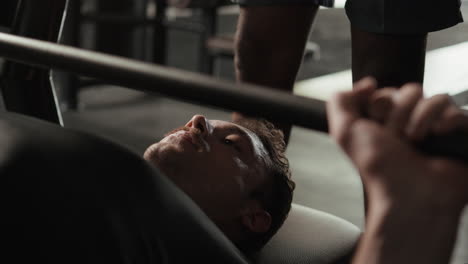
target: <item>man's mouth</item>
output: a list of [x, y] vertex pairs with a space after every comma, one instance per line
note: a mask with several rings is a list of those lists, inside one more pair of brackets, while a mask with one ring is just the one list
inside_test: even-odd
[[176, 129], [166, 134], [166, 136], [174, 134], [179, 133], [183, 140], [185, 140], [194, 145], [197, 152], [209, 152], [210, 149], [208, 144], [201, 136], [201, 131], [195, 128], [182, 127], [177, 129]]

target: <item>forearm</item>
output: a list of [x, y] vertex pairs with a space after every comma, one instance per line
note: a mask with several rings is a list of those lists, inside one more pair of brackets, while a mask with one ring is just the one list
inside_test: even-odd
[[236, 37], [235, 49], [236, 53], [235, 62], [236, 74], [239, 81], [259, 84], [285, 90], [292, 90], [297, 73], [302, 60], [304, 49], [312, 22], [318, 7], [319, 6], [280, 6], [276, 7], [248, 7], [241, 8]]
[[461, 210], [446, 210], [415, 207], [400, 204], [392, 205], [389, 209], [381, 209], [369, 211], [368, 221], [365, 232], [359, 246], [353, 262], [355, 264], [369, 264], [404, 263], [445, 264], [449, 262], [456, 237]]

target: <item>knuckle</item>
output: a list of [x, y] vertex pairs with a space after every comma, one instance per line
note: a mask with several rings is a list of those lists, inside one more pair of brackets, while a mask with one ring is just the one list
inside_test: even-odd
[[452, 98], [447, 94], [439, 94], [431, 97], [430, 100], [432, 100], [436, 102], [449, 104], [453, 103]]
[[409, 89], [416, 89], [422, 92], [422, 88], [423, 89], [421, 84], [416, 82], [411, 82], [409, 83], [408, 83], [402, 86], [402, 88]]
[[401, 91], [404, 93], [408, 93], [417, 97], [418, 97], [422, 96], [423, 92], [423, 88], [422, 88], [421, 84], [417, 83], [408, 83], [401, 87]]

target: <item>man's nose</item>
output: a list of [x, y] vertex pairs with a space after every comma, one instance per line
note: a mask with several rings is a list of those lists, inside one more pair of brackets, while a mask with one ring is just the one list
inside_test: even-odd
[[210, 126], [207, 119], [202, 115], [196, 115], [192, 117], [192, 119], [186, 125], [187, 127], [191, 127], [199, 129], [202, 135], [205, 136], [209, 134], [209, 126]]

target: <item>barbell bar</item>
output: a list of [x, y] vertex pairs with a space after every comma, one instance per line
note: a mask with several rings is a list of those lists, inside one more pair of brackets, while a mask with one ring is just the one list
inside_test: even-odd
[[[41, 67], [64, 70], [85, 76], [102, 80], [111, 84], [122, 86], [141, 91], [160, 94], [170, 97], [195, 103], [243, 113], [249, 115], [262, 117], [288, 123], [323, 132], [328, 132], [325, 102], [315, 99], [292, 95], [286, 92], [271, 89], [257, 85], [234, 83], [217, 79], [197, 73], [157, 65], [120, 57], [18, 36], [0, 32], [0, 56], [8, 59]], [[447, 155], [468, 162], [468, 134], [464, 132], [455, 132], [446, 136], [433, 136], [428, 138], [417, 147], [425, 152], [434, 155]]]

